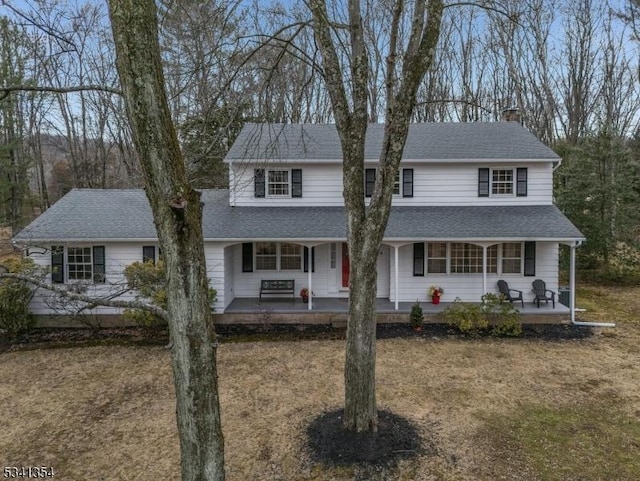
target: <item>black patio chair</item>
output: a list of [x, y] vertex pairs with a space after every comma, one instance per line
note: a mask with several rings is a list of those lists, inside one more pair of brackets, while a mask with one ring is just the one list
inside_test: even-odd
[[546, 285], [544, 281], [537, 278], [532, 284], [535, 296], [534, 303], [536, 303], [538, 308], [540, 307], [540, 301], [545, 301], [547, 305], [550, 299], [555, 310], [555, 293], [552, 291], [546, 288]]
[[524, 309], [523, 295], [522, 291], [514, 289], [510, 289], [507, 282], [503, 280], [499, 280], [497, 283], [499, 291], [504, 297], [508, 301], [512, 303], [515, 301], [520, 301]]

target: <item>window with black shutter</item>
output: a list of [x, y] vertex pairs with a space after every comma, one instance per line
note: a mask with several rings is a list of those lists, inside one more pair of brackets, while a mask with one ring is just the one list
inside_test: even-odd
[[528, 195], [527, 189], [528, 175], [528, 168], [517, 168], [517, 180], [516, 195], [519, 197], [523, 197]]
[[425, 254], [425, 247], [424, 243], [413, 243], [413, 276], [424, 276]]
[[[308, 247], [304, 247], [303, 269], [304, 272], [308, 272], [309, 267], [309, 251]], [[311, 252], [311, 271], [315, 273], [315, 247], [312, 247]]]
[[253, 243], [242, 243], [242, 272], [253, 272]]
[[265, 169], [254, 169], [254, 196], [257, 198], [265, 198]]
[[155, 246], [143, 246], [143, 254], [142, 252], [143, 263], [146, 262], [151, 262], [155, 264]]
[[53, 283], [64, 283], [64, 246], [51, 246], [51, 275]]
[[105, 283], [105, 246], [93, 246], [93, 282], [98, 283]]
[[406, 198], [413, 197], [413, 169], [403, 169], [402, 173], [403, 181], [403, 187], [402, 196]]
[[365, 169], [365, 197], [371, 197], [373, 193], [375, 184], [376, 176], [376, 169]]
[[490, 168], [478, 168], [478, 197], [489, 197], [489, 191], [490, 193], [489, 184], [489, 178]]
[[536, 259], [536, 242], [531, 241], [524, 243], [524, 276], [535, 276], [536, 270], [536, 265], [535, 267]]
[[302, 169], [291, 169], [291, 182], [292, 180], [291, 193], [292, 197], [296, 198], [297, 197], [302, 197]]

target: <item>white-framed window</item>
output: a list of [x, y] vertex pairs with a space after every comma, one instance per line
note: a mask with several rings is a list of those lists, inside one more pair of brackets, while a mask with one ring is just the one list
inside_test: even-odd
[[67, 267], [68, 279], [74, 281], [93, 281], [93, 272], [92, 251], [91, 247], [67, 247]]
[[256, 270], [277, 270], [277, 244], [274, 242], [256, 242], [255, 246], [256, 248]]
[[400, 168], [396, 173], [394, 181], [393, 194], [393, 195], [398, 196], [400, 196], [401, 192], [400, 172]]
[[290, 196], [290, 170], [267, 170], [267, 195], [278, 197], [286, 197]]
[[521, 274], [523, 264], [522, 260], [523, 250], [521, 242], [516, 242], [514, 243], [506, 243], [502, 244], [502, 274]]
[[280, 270], [301, 270], [302, 266], [302, 246], [298, 244], [288, 243], [280, 243]]
[[497, 274], [498, 270], [498, 244], [487, 247], [487, 273], [493, 273]]
[[451, 243], [451, 268], [450, 272], [453, 274], [466, 273], [482, 273], [483, 269], [483, 248], [477, 245], [466, 243]]
[[427, 274], [446, 274], [447, 270], [447, 243], [433, 243], [429, 242], [427, 245]]
[[255, 242], [255, 268], [257, 271], [262, 270], [270, 270], [274, 271], [287, 270], [294, 270], [298, 271], [302, 270], [303, 246], [294, 243], [264, 242]]
[[514, 171], [513, 167], [508, 169], [491, 169], [491, 195], [514, 195]]

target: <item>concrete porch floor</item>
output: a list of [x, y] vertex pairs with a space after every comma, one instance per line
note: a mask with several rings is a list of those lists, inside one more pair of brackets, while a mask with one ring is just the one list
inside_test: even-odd
[[[271, 298], [262, 300], [255, 298], [235, 298], [223, 313], [214, 313], [215, 323], [229, 323], [252, 324], [261, 323], [274, 324], [278, 323], [311, 324], [342, 324], [346, 321], [348, 309], [348, 298], [313, 298], [312, 310], [308, 311], [308, 305], [297, 296], [294, 302], [289, 298]], [[570, 312], [569, 308], [557, 302], [555, 309], [550, 305], [541, 304], [539, 309], [531, 302], [525, 302], [524, 308], [516, 304], [521, 314], [522, 323], [560, 323], [569, 321]], [[414, 302], [400, 302], [398, 311], [395, 310], [394, 302], [387, 299], [378, 298], [376, 302], [379, 323], [386, 322], [408, 322], [408, 315]], [[453, 302], [441, 302], [438, 306], [426, 301], [420, 303], [425, 316], [425, 321], [434, 323], [443, 322], [442, 313]]]

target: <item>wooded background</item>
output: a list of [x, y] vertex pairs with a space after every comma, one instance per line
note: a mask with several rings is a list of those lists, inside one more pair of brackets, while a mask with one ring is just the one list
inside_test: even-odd
[[[581, 268], [603, 268], [617, 277], [639, 269], [640, 215], [640, 56], [638, 0], [502, 0], [452, 3], [445, 10], [441, 36], [434, 63], [419, 90], [414, 122], [498, 121], [504, 108], [519, 108], [524, 126], [565, 159], [556, 173], [555, 198], [558, 205], [589, 239], [578, 252]], [[17, 7], [2, 3], [0, 14], [0, 224], [19, 229], [72, 188], [104, 188], [141, 187], [142, 181], [121, 96], [115, 67], [114, 48], [105, 5], [101, 2], [37, 1]], [[303, 2], [240, 2], [160, 1], [160, 34], [170, 107], [193, 186], [205, 188], [226, 187], [227, 177], [222, 159], [244, 122], [334, 122], [331, 103], [323, 83], [308, 9]], [[388, 46], [382, 41], [393, 13], [389, 2], [369, 0], [365, 5], [365, 30], [370, 42], [369, 121], [384, 121], [386, 56]]]

